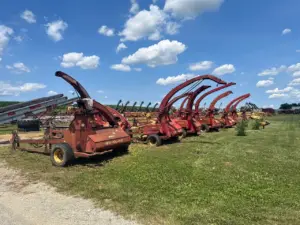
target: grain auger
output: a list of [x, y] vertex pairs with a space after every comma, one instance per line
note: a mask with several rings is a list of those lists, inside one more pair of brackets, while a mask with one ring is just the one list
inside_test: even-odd
[[[77, 101], [78, 108], [73, 112], [74, 118], [68, 127], [58, 127], [54, 128], [48, 127], [45, 132], [43, 139], [20, 139], [17, 132], [13, 132], [11, 141], [13, 150], [20, 149], [36, 152], [41, 152], [40, 148], [43, 147], [43, 152], [49, 154], [53, 165], [58, 166], [67, 166], [73, 159], [81, 157], [89, 157], [101, 154], [110, 150], [119, 151], [123, 152], [128, 151], [128, 147], [131, 141], [130, 137], [119, 125], [114, 115], [103, 105], [92, 99], [88, 93], [80, 83], [70, 76], [58, 70], [55, 75], [62, 78], [74, 88], [80, 97]], [[34, 147], [25, 149], [20, 146], [23, 144], [29, 144]]]

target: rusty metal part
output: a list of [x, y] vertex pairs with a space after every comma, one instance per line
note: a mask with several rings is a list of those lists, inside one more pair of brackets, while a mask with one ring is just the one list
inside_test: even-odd
[[41, 152], [36, 147], [44, 146], [44, 153], [49, 153], [54, 145], [60, 144], [61, 145], [67, 145], [71, 150], [74, 157], [87, 157], [102, 153], [114, 149], [127, 148], [131, 141], [130, 137], [119, 125], [115, 115], [120, 112], [111, 108], [107, 108], [95, 100], [92, 100], [87, 92], [80, 83], [70, 76], [62, 72], [56, 72], [56, 76], [61, 77], [74, 87], [74, 88], [80, 95], [81, 99], [78, 100], [79, 108], [74, 113], [74, 118], [68, 128], [52, 128], [46, 129], [43, 139], [20, 139], [16, 132], [13, 133], [11, 141], [13, 150], [18, 149], [22, 149], [20, 145], [23, 144], [30, 144], [35, 148], [31, 149], [26, 148], [27, 151]]

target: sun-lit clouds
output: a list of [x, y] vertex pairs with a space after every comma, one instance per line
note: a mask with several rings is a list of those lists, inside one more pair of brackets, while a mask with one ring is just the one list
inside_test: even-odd
[[112, 71], [113, 70], [127, 72], [131, 71], [131, 70], [130, 66], [122, 64], [115, 64], [111, 66]]
[[211, 69], [213, 65], [213, 62], [211, 61], [202, 61], [200, 62], [195, 63], [191, 64], [190, 63], [189, 70], [194, 71], [198, 71]]
[[0, 25], [0, 56], [2, 55], [5, 48], [9, 42], [13, 33], [14, 33], [13, 29], [4, 25]]
[[274, 81], [271, 79], [267, 80], [261, 80], [257, 82], [256, 87], [266, 87], [270, 86], [274, 84]]
[[131, 7], [129, 11], [130, 11], [130, 13], [134, 14], [138, 13], [139, 9], [139, 6], [136, 0], [131, 0]]
[[234, 65], [232, 64], [225, 64], [221, 66], [216, 68], [212, 73], [214, 74], [212, 75], [222, 76], [222, 75], [234, 73], [236, 70]]
[[285, 35], [291, 33], [293, 31], [289, 28], [287, 28], [282, 31], [282, 35]]
[[199, 15], [205, 12], [217, 11], [220, 7], [224, 1], [225, 0], [166, 0], [165, 4], [164, 9], [166, 12], [170, 12], [174, 17], [186, 19], [193, 19], [197, 17]]
[[262, 72], [258, 73], [258, 76], [273, 76], [277, 75], [282, 72], [285, 72], [287, 68], [285, 65], [281, 65], [280, 67], [273, 67], [269, 69], [263, 70]]
[[287, 94], [279, 93], [277, 94], [273, 94], [269, 96], [270, 99], [279, 98], [289, 97], [288, 96]]
[[2, 81], [0, 81], [0, 96], [9, 96], [13, 95], [18, 96], [19, 94], [28, 92], [37, 91], [37, 90], [46, 88], [46, 85], [38, 83], [25, 83], [21, 85], [13, 85], [9, 83]]
[[142, 68], [134, 68], [132, 69], [138, 72], [141, 72], [142, 70]]
[[12, 71], [14, 73], [19, 74], [24, 73], [28, 73], [32, 71], [23, 63], [21, 62], [17, 62], [12, 65], [7, 65], [6, 67], [7, 69]]
[[62, 20], [56, 20], [58, 21], [54, 21], [45, 25], [46, 27], [46, 32], [51, 39], [56, 42], [61, 41], [63, 38], [63, 34], [66, 29], [67, 29], [68, 25], [67, 23]]
[[154, 5], [150, 5], [149, 12], [148, 10], [144, 10], [140, 11], [135, 15], [129, 18], [126, 22], [124, 26], [124, 28], [119, 34], [123, 38], [120, 40], [125, 41], [136, 41], [144, 38], [148, 38], [150, 40], [159, 40], [161, 37], [161, 33], [163, 29], [163, 26], [165, 26], [167, 18], [167, 16], [158, 6]]
[[191, 74], [180, 74], [182, 75], [173, 76], [169, 76], [166, 78], [159, 78], [156, 82], [156, 84], [163, 85], [167, 85], [183, 82], [196, 76], [197, 75]]
[[293, 80], [287, 85], [292, 86], [299, 86], [300, 84], [300, 78], [297, 78]]
[[270, 105], [265, 105], [261, 108], [272, 108], [276, 107], [272, 104]]
[[121, 51], [122, 50], [127, 49], [127, 46], [123, 43], [121, 43], [117, 46], [116, 51], [117, 53]]
[[98, 67], [100, 63], [100, 57], [96, 56], [97, 55], [88, 56], [84, 56], [84, 54], [83, 53], [71, 52], [72, 53], [67, 53], [63, 55], [62, 59], [61, 66], [65, 68], [68, 68], [77, 66], [83, 69], [94, 69]]
[[129, 56], [122, 59], [122, 64], [145, 64], [151, 67], [154, 67], [162, 65], [166, 65], [175, 64], [178, 60], [178, 55], [182, 53], [186, 50], [187, 47], [182, 43], [177, 41], [163, 40], [158, 43], [151, 46], [138, 49], [134, 54], [130, 55]]
[[172, 35], [176, 34], [179, 32], [179, 28], [182, 26], [178, 23], [176, 22], [168, 22], [166, 25], [166, 33]]
[[29, 23], [36, 23], [36, 17], [33, 12], [29, 10], [25, 10], [25, 11], [21, 13], [20, 17]]
[[105, 25], [101, 26], [98, 30], [98, 33], [103, 35], [106, 36], [110, 37], [115, 35], [114, 33], [114, 29], [110, 28]]
[[271, 90], [267, 90], [266, 93], [271, 94], [272, 94], [287, 93], [293, 90], [293, 88], [291, 87], [287, 87], [283, 89], [276, 88]]
[[54, 91], [51, 90], [47, 92], [47, 95], [50, 96], [57, 95], [58, 93]]

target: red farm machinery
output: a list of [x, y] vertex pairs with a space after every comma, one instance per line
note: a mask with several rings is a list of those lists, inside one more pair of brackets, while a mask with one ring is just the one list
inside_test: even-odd
[[[89, 157], [101, 154], [111, 150], [123, 152], [128, 151], [128, 147], [131, 142], [130, 136], [120, 127], [119, 122], [111, 112], [104, 106], [98, 102], [92, 99], [88, 93], [80, 83], [70, 76], [62, 72], [58, 71], [55, 75], [62, 78], [76, 90], [80, 97], [77, 101], [78, 108], [73, 113], [74, 118], [68, 127], [53, 127], [49, 126], [45, 130], [43, 139], [20, 139], [20, 138], [17, 132], [13, 132], [11, 141], [13, 150], [19, 149], [36, 152], [41, 152], [41, 148], [43, 148], [42, 152], [49, 154], [53, 165], [58, 166], [67, 166], [73, 159], [81, 157]], [[23, 148], [22, 145], [29, 145], [32, 147]]]
[[194, 106], [195, 108], [193, 112], [193, 118], [201, 124], [201, 129], [206, 131], [210, 131], [214, 130], [218, 131], [220, 127], [224, 126], [223, 125], [220, 121], [219, 119], [215, 118], [214, 113], [215, 115], [215, 106], [218, 101], [225, 97], [229, 95], [231, 93], [229, 93], [219, 96], [213, 100], [208, 109], [206, 112], [202, 109], [200, 108], [200, 104], [203, 100], [203, 99], [212, 94], [216, 92], [224, 89], [231, 86], [235, 85], [235, 83], [231, 82], [218, 87], [211, 90], [200, 96], [197, 100]]
[[[232, 127], [236, 124], [238, 120], [237, 107], [241, 102], [250, 97], [250, 93], [243, 95], [236, 98], [229, 102], [225, 108], [223, 112], [222, 119], [224, 126], [228, 128]], [[245, 120], [247, 119], [246, 113], [244, 110], [242, 113], [242, 119]]]

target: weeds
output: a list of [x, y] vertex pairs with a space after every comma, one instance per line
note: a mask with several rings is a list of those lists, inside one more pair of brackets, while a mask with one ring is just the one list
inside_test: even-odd
[[248, 135], [246, 133], [246, 129], [248, 125], [248, 123], [246, 121], [242, 120], [243, 121], [238, 122], [236, 126], [236, 131], [237, 131], [236, 135], [239, 136], [244, 136]]

